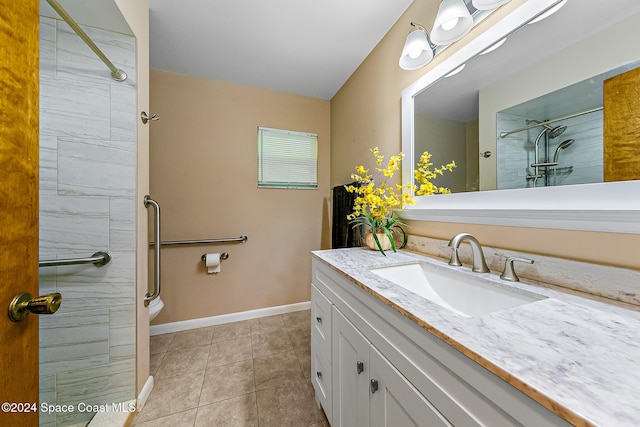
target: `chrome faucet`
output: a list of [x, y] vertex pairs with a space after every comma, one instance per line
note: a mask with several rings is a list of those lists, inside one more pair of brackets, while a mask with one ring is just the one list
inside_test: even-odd
[[452, 238], [447, 245], [452, 251], [450, 260], [448, 264], [452, 266], [462, 266], [458, 256], [458, 249], [461, 243], [466, 241], [470, 244], [472, 251], [472, 271], [484, 273], [489, 272], [489, 270], [486, 264], [482, 248], [479, 242], [474, 236], [469, 233], [459, 233]]

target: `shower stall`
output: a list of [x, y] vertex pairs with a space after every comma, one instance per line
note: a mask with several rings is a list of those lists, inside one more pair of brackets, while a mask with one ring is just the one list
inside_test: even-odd
[[55, 260], [86, 257], [99, 251], [108, 253], [111, 259], [106, 265], [97, 266], [92, 263], [66, 265], [44, 264], [40, 269], [40, 293], [59, 292], [63, 302], [55, 315], [40, 317], [40, 402], [52, 405], [73, 405], [75, 410], [40, 414], [40, 426], [66, 426], [88, 422], [96, 414], [92, 407], [107, 407], [135, 399], [136, 363], [136, 210], [139, 204], [137, 195], [136, 42], [132, 32], [84, 26], [83, 30], [129, 78], [115, 80], [105, 65], [67, 23], [41, 1], [40, 37], [40, 260]]
[[528, 188], [601, 182], [603, 178], [602, 123], [603, 118], [602, 107], [596, 107], [559, 117], [542, 120], [523, 116], [521, 112], [514, 113], [508, 109], [497, 113], [497, 189], [520, 188]]
[[[549, 152], [550, 140], [557, 138], [567, 130], [567, 126], [561, 126], [551, 127], [543, 122], [536, 120], [526, 120], [527, 125], [534, 123], [544, 127], [537, 136], [534, 143], [534, 162], [530, 165], [534, 172], [533, 174], [527, 174], [526, 179], [533, 181], [532, 186], [535, 187], [539, 179], [544, 179], [544, 184], [545, 186], [549, 185], [550, 169], [552, 166], [556, 172], [557, 170], [557, 161], [553, 162], [549, 160]], [[542, 137], [543, 139], [543, 147], [544, 159], [540, 159], [540, 146], [539, 144]]]

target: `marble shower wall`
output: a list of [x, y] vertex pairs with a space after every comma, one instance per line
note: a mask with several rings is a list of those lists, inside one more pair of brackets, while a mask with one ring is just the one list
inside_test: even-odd
[[[603, 112], [597, 112], [556, 123], [551, 126], [562, 125], [567, 126], [567, 130], [555, 139], [551, 139], [549, 143], [549, 162], [553, 160], [555, 151], [559, 144], [568, 139], [574, 139], [574, 143], [565, 150], [561, 150], [558, 159], [558, 167], [555, 174], [551, 173], [549, 179], [549, 185], [567, 185], [603, 182]], [[527, 173], [534, 174], [534, 169], [530, 167], [534, 160], [534, 142], [542, 128], [538, 127], [530, 130], [517, 133], [510, 135], [505, 138], [497, 138], [497, 189], [522, 188], [528, 188], [532, 186], [532, 181], [526, 180]], [[497, 133], [520, 128], [526, 126], [524, 117], [503, 113], [497, 113]], [[541, 162], [545, 160], [543, 137], [539, 144]], [[544, 186], [544, 179], [538, 180], [538, 186]]]
[[[61, 307], [53, 316], [40, 316], [40, 401], [51, 404], [66, 405], [115, 403], [135, 399], [135, 334], [136, 174], [136, 122], [135, 37], [88, 27], [82, 27], [113, 63], [128, 74], [127, 81], [118, 83], [112, 80], [108, 69], [64, 21], [40, 17], [40, 259], [51, 259], [89, 256], [98, 251], [108, 251], [113, 257], [109, 264], [100, 268], [90, 265], [40, 268], [40, 293], [61, 292], [63, 299]], [[77, 411], [40, 415], [40, 426], [66, 426], [90, 420], [94, 413]]]

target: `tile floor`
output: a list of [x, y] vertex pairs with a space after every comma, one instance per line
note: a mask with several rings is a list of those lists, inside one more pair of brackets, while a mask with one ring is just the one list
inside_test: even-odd
[[180, 427], [195, 426], [255, 426], [329, 427], [328, 423], [321, 409], [317, 407], [310, 379], [310, 310], [296, 312], [151, 337], [151, 373], [155, 381], [154, 388], [142, 411], [137, 416], [133, 425], [137, 427], [160, 426]]

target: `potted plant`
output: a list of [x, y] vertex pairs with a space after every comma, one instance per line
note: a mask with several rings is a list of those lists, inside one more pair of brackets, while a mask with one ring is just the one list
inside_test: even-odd
[[414, 172], [415, 184], [411, 182], [404, 184], [389, 184], [388, 180], [393, 178], [395, 171], [399, 170], [404, 153], [391, 156], [383, 168], [384, 156], [380, 154], [378, 147], [374, 147], [371, 151], [375, 159], [377, 176], [377, 180], [362, 166], [356, 166], [355, 171], [351, 176], [356, 184], [344, 186], [347, 191], [357, 194], [352, 213], [346, 217], [355, 227], [366, 226], [365, 242], [371, 249], [378, 250], [386, 257], [385, 250], [391, 249], [396, 252], [394, 233], [400, 233], [402, 237], [401, 249], [407, 242], [407, 236], [403, 226], [407, 226], [396, 215], [398, 210], [415, 203], [413, 193], [419, 195], [447, 194], [451, 192], [448, 188], [436, 186], [430, 181], [446, 171], [451, 172], [456, 165], [454, 161], [439, 168], [432, 168], [431, 155], [426, 151], [422, 154]]

